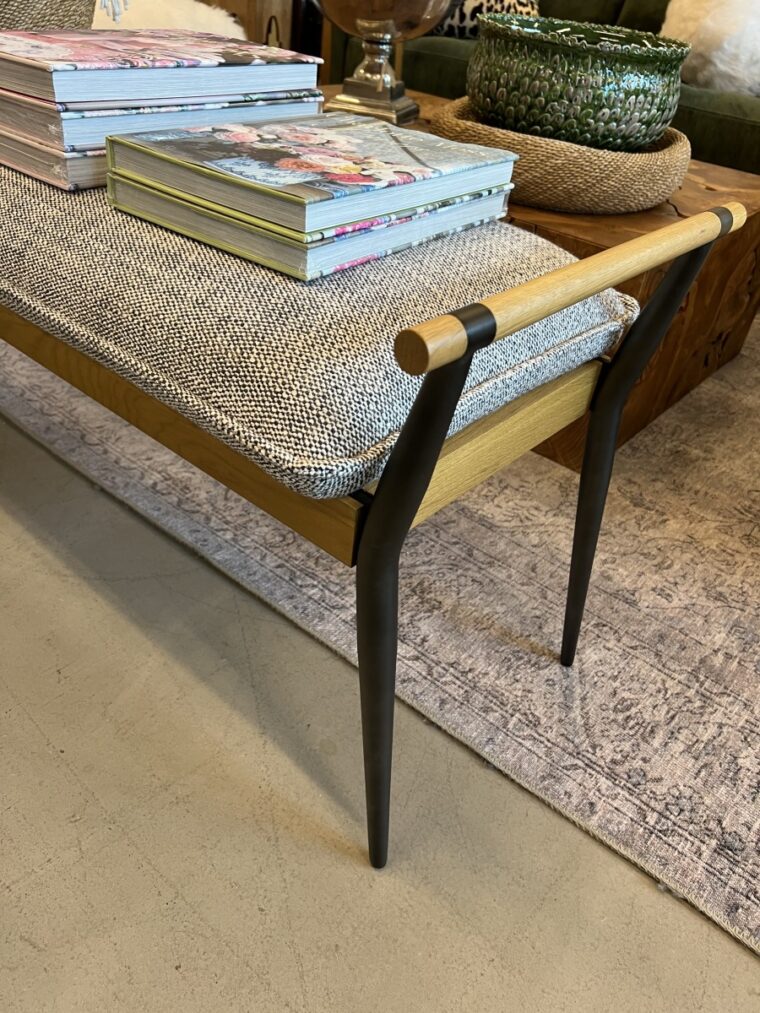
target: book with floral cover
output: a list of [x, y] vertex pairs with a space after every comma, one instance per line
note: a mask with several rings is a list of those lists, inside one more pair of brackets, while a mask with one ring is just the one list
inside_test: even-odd
[[[170, 187], [152, 188], [155, 192], [196, 205], [202, 209], [224, 215], [243, 224], [273, 232], [296, 245], [314, 248], [328, 242], [361, 232], [377, 231], [399, 223], [405, 222], [460, 205], [469, 204], [468, 214], [475, 206], [473, 202], [498, 197], [498, 202], [489, 203], [489, 207], [497, 206], [503, 212], [509, 194], [513, 188], [511, 184], [469, 193], [443, 201], [431, 202], [397, 212], [345, 223], [331, 228], [304, 233], [257, 217], [247, 212], [238, 211], [206, 200], [193, 199], [188, 201], [187, 195]], [[142, 186], [146, 185], [115, 173], [109, 173], [109, 180], [114, 181], [120, 180]]]
[[125, 105], [166, 98], [180, 99], [201, 95], [209, 97], [242, 93], [315, 88], [319, 58], [236, 39], [178, 30], [150, 30], [142, 31], [98, 31], [0, 32], [0, 88], [64, 103], [90, 100], [95, 93], [101, 101], [124, 100]]
[[0, 90], [0, 130], [11, 131], [46, 145], [58, 147], [65, 151], [83, 151], [93, 149], [104, 149], [106, 136], [110, 134], [220, 124], [232, 118], [245, 123], [254, 123], [272, 119], [285, 119], [317, 114], [321, 111], [322, 93], [317, 90], [264, 93], [236, 97], [230, 100], [201, 103], [165, 104], [137, 107], [79, 110], [73, 111], [53, 102]]
[[157, 189], [116, 174], [108, 174], [109, 201], [118, 209], [192, 238], [306, 281], [310, 281], [467, 228], [502, 217], [508, 188], [470, 194], [448, 201], [413, 209], [405, 213], [346, 225], [327, 236], [320, 234], [301, 237], [285, 229], [273, 229], [268, 223], [208, 202], [186, 201], [180, 193]]
[[111, 137], [108, 142], [110, 170], [147, 184], [181, 191], [188, 200], [207, 200], [304, 233], [443, 200], [471, 192], [509, 184], [516, 155], [504, 150], [453, 142], [424, 133], [399, 128], [377, 119], [334, 112], [320, 117], [251, 125], [237, 124]]
[[[287, 98], [302, 98], [307, 102], [313, 97], [325, 98], [319, 88], [315, 89], [297, 89], [223, 95], [194, 95], [191, 100], [193, 105], [227, 104], [232, 105], [244, 103], [276, 101]], [[149, 107], [153, 109], [164, 107], [175, 107], [179, 104], [177, 98], [162, 98], [136, 104], [125, 105], [117, 100], [106, 101], [102, 100], [75, 102], [49, 102], [59, 113], [87, 113], [101, 115], [110, 110], [121, 112]]]

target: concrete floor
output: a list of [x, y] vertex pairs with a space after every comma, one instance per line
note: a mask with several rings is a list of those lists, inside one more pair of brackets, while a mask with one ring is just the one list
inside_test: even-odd
[[379, 874], [366, 866], [356, 673], [344, 662], [0, 421], [0, 879], [0, 1007], [3, 1013], [57, 1011], [271, 1011], [419, 1013], [514, 1011], [747, 1011], [760, 1009], [760, 961], [734, 939], [401, 704], [398, 713], [391, 865]]

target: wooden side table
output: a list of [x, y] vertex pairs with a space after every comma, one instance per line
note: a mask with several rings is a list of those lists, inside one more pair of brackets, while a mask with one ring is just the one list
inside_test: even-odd
[[[695, 213], [736, 199], [747, 206], [748, 222], [742, 230], [726, 237], [710, 256], [662, 344], [634, 390], [626, 406], [620, 432], [619, 445], [629, 439], [740, 351], [760, 303], [760, 176], [696, 161], [692, 163], [683, 185], [668, 202], [642, 213], [608, 216], [579, 215], [533, 209], [510, 202], [508, 221], [548, 238], [578, 257], [585, 257]], [[587, 420], [579, 419], [536, 449], [541, 453], [575, 470], [580, 470]], [[662, 267], [634, 279], [619, 287], [645, 304], [667, 268]], [[433, 111], [450, 100], [410, 91], [422, 109], [418, 129], [426, 130]], [[332, 85], [324, 90], [330, 95], [339, 88]]]
[[[744, 229], [727, 237], [718, 250], [714, 248], [661, 345], [633, 391], [625, 407], [618, 445], [627, 441], [678, 400], [740, 352], [760, 302], [760, 176], [692, 160], [685, 182], [669, 201], [646, 212], [612, 216], [574, 215], [510, 205], [509, 220], [549, 239], [582, 258], [702, 210], [736, 199], [746, 206], [749, 218]], [[586, 417], [574, 423], [537, 448], [539, 452], [575, 470], [580, 470], [587, 423]], [[663, 267], [640, 276], [618, 287], [645, 304], [667, 269]]]

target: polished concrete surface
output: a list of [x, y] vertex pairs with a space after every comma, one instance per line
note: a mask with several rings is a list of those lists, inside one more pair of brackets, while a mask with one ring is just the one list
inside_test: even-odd
[[760, 1009], [760, 961], [729, 935], [401, 704], [398, 708], [391, 865], [379, 874], [366, 866], [356, 672], [349, 666], [0, 420], [0, 1008], [4, 1012], [72, 1011], [383, 1013], [489, 1013], [493, 1011], [747, 1011]]

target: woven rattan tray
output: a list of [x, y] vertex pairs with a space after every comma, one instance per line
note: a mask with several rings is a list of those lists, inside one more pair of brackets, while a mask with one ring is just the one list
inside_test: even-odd
[[587, 214], [615, 214], [645, 210], [667, 200], [681, 184], [687, 172], [691, 153], [688, 137], [670, 127], [658, 142], [647, 150], [633, 153], [601, 150], [529, 134], [513, 132], [482, 124], [475, 120], [467, 97], [450, 102], [431, 117], [431, 130], [439, 135], [457, 141], [508, 149], [520, 155], [513, 172], [515, 187], [513, 198], [516, 203], [541, 208]]

